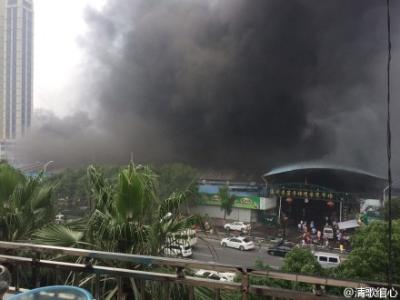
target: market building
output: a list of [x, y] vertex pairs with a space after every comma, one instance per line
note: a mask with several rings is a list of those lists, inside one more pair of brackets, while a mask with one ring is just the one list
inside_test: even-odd
[[386, 179], [377, 175], [358, 169], [333, 165], [317, 163], [302, 163], [276, 168], [264, 174], [263, 177], [268, 188], [267, 194], [269, 198], [274, 198], [277, 203], [277, 209], [278, 219], [287, 221], [289, 226], [297, 224], [301, 221], [312, 222], [318, 227], [323, 227], [326, 223], [339, 222], [357, 218], [360, 211], [360, 205], [364, 199], [381, 199], [383, 191], [386, 185]]
[[219, 194], [220, 187], [227, 186], [230, 194], [235, 198], [232, 213], [226, 216], [226, 220], [233, 220], [237, 221], [267, 223], [271, 216], [278, 222], [285, 221], [288, 226], [297, 225], [300, 221], [313, 222], [318, 227], [323, 227], [326, 223], [339, 222], [357, 219], [365, 203], [375, 202], [381, 202], [382, 194], [387, 184], [387, 180], [380, 176], [359, 169], [319, 163], [308, 162], [285, 166], [274, 169], [262, 175], [263, 183], [249, 182], [234, 182], [223, 180], [213, 180], [203, 179], [199, 181], [198, 186], [199, 196], [196, 205], [191, 208], [192, 213], [210, 217], [218, 221], [224, 221], [224, 212], [221, 208], [221, 200]]

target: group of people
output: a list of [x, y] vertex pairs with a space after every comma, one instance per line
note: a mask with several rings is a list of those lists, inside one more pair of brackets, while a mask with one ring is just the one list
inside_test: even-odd
[[298, 231], [302, 234], [302, 238], [301, 242], [303, 246], [314, 244], [320, 245], [324, 245], [325, 247], [329, 247], [330, 245], [329, 239], [336, 239], [340, 249], [344, 252], [344, 243], [346, 239], [343, 234], [338, 227], [337, 222], [333, 221], [331, 226], [326, 219], [325, 229], [327, 227], [332, 228], [332, 235], [328, 237], [328, 234], [324, 235], [322, 231], [316, 227], [314, 221], [311, 221], [308, 225], [307, 221], [301, 220], [298, 224]]
[[301, 220], [299, 224], [298, 225], [298, 231], [303, 234], [302, 235], [302, 245], [305, 245], [315, 243], [321, 243], [323, 236], [321, 230], [317, 229], [315, 225], [314, 221], [311, 221], [309, 225], [306, 221]]

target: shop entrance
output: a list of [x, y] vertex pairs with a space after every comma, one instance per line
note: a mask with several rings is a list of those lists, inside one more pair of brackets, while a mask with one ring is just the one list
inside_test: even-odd
[[290, 202], [286, 202], [288, 201], [282, 199], [282, 213], [288, 217], [288, 224], [296, 226], [301, 220], [306, 221], [309, 225], [312, 220], [318, 229], [322, 229], [326, 222], [326, 218], [327, 216], [330, 224], [334, 220], [338, 221], [339, 209], [337, 202], [332, 208], [327, 205], [327, 201], [321, 200], [307, 200], [300, 198], [295, 198]]

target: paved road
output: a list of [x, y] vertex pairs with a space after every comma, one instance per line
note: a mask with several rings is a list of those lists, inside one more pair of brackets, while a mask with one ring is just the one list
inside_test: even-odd
[[198, 242], [193, 250], [193, 259], [209, 262], [209, 261], [214, 262], [229, 264], [240, 265], [246, 267], [254, 267], [255, 260], [262, 260], [264, 264], [267, 264], [272, 267], [278, 268], [282, 265], [283, 261], [282, 257], [271, 256], [266, 253], [266, 249], [264, 248], [260, 250], [258, 249], [247, 251], [241, 251], [236, 249], [228, 248], [222, 248], [219, 241], [210, 239], [203, 240], [199, 239]]

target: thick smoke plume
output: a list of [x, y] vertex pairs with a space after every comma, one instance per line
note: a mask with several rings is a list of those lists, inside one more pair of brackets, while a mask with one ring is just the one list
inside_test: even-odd
[[[122, 163], [127, 161], [132, 152], [135, 160], [153, 162], [183, 161], [202, 168], [263, 171], [279, 164], [308, 160], [326, 160], [363, 167], [379, 171], [385, 166], [385, 106], [386, 14], [384, 1], [368, 0], [339, 1], [333, 0], [284, 1], [278, 0], [181, 0], [159, 1], [137, 0], [109, 0], [102, 12], [88, 10], [86, 19], [91, 31], [82, 41], [89, 57], [87, 78], [82, 83], [88, 91], [81, 101], [91, 102], [93, 109], [90, 115], [80, 114], [61, 120], [47, 116], [22, 144], [29, 145], [28, 159], [45, 161], [52, 159], [60, 166], [92, 162]], [[394, 53], [393, 80], [396, 84], [399, 66], [396, 60], [399, 26], [399, 2], [393, 1], [393, 35]], [[395, 103], [393, 109], [396, 130], [399, 105]], [[395, 95], [399, 93], [396, 85], [391, 91]]]

